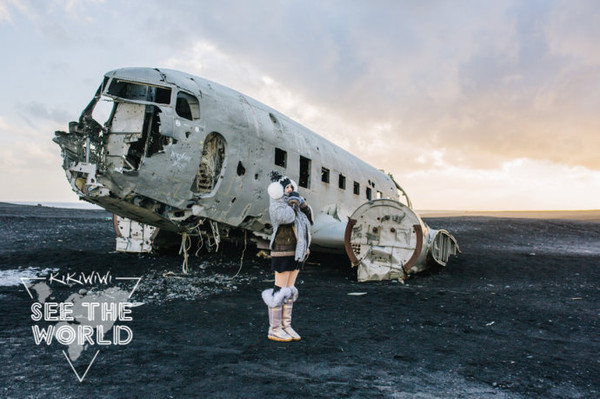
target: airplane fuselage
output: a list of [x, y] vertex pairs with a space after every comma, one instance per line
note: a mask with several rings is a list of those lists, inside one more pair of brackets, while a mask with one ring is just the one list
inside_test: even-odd
[[148, 68], [122, 68], [107, 73], [94, 98], [82, 113], [79, 121], [70, 123], [68, 132], [57, 132], [54, 140], [62, 147], [64, 160], [63, 167], [74, 191], [82, 198], [121, 216], [165, 230], [189, 234], [200, 233], [201, 226], [211, 222], [211, 228], [234, 228], [252, 232], [256, 237], [264, 239], [271, 233], [268, 210], [269, 198], [266, 189], [270, 182], [270, 172], [274, 170], [298, 182], [299, 192], [311, 205], [316, 215], [312, 241], [320, 247], [349, 251], [344, 236], [349, 218], [363, 203], [381, 200], [399, 201], [402, 193], [407, 203], [406, 210], [411, 208], [410, 200], [391, 176], [377, 169], [275, 110], [238, 92], [207, 80], [178, 71]]

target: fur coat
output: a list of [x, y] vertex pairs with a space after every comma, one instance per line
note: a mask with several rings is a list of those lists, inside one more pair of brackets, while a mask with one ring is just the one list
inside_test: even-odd
[[[308, 216], [297, 207], [288, 205], [288, 196], [286, 195], [278, 199], [271, 199], [269, 211], [273, 231], [270, 242], [270, 249], [272, 249], [274, 240], [280, 225], [289, 224], [293, 223], [296, 235], [297, 242], [295, 252], [295, 260], [301, 262], [305, 261], [308, 255], [311, 241], [310, 227], [311, 221]], [[309, 208], [309, 214], [312, 215], [312, 210], [308, 204], [305, 205]]]

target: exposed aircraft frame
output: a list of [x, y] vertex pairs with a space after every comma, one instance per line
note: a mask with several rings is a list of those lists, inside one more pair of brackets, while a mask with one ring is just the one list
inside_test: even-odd
[[[186, 236], [193, 235], [210, 239], [217, 245], [220, 239], [233, 238], [242, 231], [250, 232], [253, 240], [260, 246], [271, 232], [268, 210], [269, 200], [266, 192], [270, 171], [276, 170], [297, 180], [300, 193], [311, 203], [316, 215], [312, 232], [315, 249], [346, 252], [358, 271], [359, 281], [404, 278], [433, 264], [445, 265], [449, 256], [459, 252], [456, 240], [446, 230], [431, 230], [413, 210], [407, 195], [391, 176], [370, 165], [273, 109], [240, 93], [210, 81], [175, 70], [144, 68], [124, 68], [107, 72], [95, 95], [78, 120], [69, 124], [69, 132], [57, 131], [54, 140], [62, 149], [63, 167], [73, 190], [83, 199], [96, 204], [124, 218]], [[144, 239], [152, 240], [157, 232], [151, 230]], [[128, 225], [126, 231], [140, 231]]]

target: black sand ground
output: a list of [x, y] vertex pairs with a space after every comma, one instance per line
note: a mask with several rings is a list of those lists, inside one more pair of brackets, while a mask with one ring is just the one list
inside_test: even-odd
[[[168, 270], [180, 274], [182, 257], [175, 255], [157, 257], [114, 253], [113, 226], [102, 211], [66, 210], [0, 204], [0, 276], [10, 270], [39, 270], [100, 272], [111, 270], [114, 275], [143, 277], [141, 285], [132, 298], [145, 304], [133, 309], [133, 341], [127, 346], [104, 347], [82, 383], [78, 381], [57, 344], [36, 346], [32, 337], [31, 300], [22, 285], [0, 286], [0, 397], [104, 397], [226, 397], [277, 397], [516, 398], [525, 397], [587, 398], [600, 397], [600, 223], [562, 220], [532, 220], [472, 217], [428, 219], [430, 226], [453, 231], [463, 252], [440, 271], [411, 277], [405, 285], [396, 282], [358, 283], [344, 258], [312, 259], [301, 274], [297, 285], [301, 294], [294, 311], [294, 326], [303, 337], [301, 342], [277, 343], [266, 340], [267, 311], [259, 296], [262, 289], [271, 286], [268, 261], [255, 258], [253, 251], [246, 250], [242, 270], [231, 280], [239, 270], [241, 248], [190, 259], [190, 278], [164, 277]], [[361, 297], [347, 294], [366, 291]], [[82, 375], [86, 366], [76, 367]]]

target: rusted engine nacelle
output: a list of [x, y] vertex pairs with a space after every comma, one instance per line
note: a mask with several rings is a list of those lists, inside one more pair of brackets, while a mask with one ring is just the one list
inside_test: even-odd
[[345, 243], [346, 251], [353, 265], [358, 267], [357, 277], [359, 281], [383, 280], [396, 279], [403, 280], [411, 274], [419, 272], [425, 269], [433, 262], [438, 265], [445, 266], [450, 255], [455, 255], [461, 251], [454, 237], [445, 230], [434, 230], [429, 228], [418, 215], [407, 206], [397, 201], [386, 199], [380, 199], [367, 202], [361, 206], [352, 214], [346, 228], [345, 237]]

